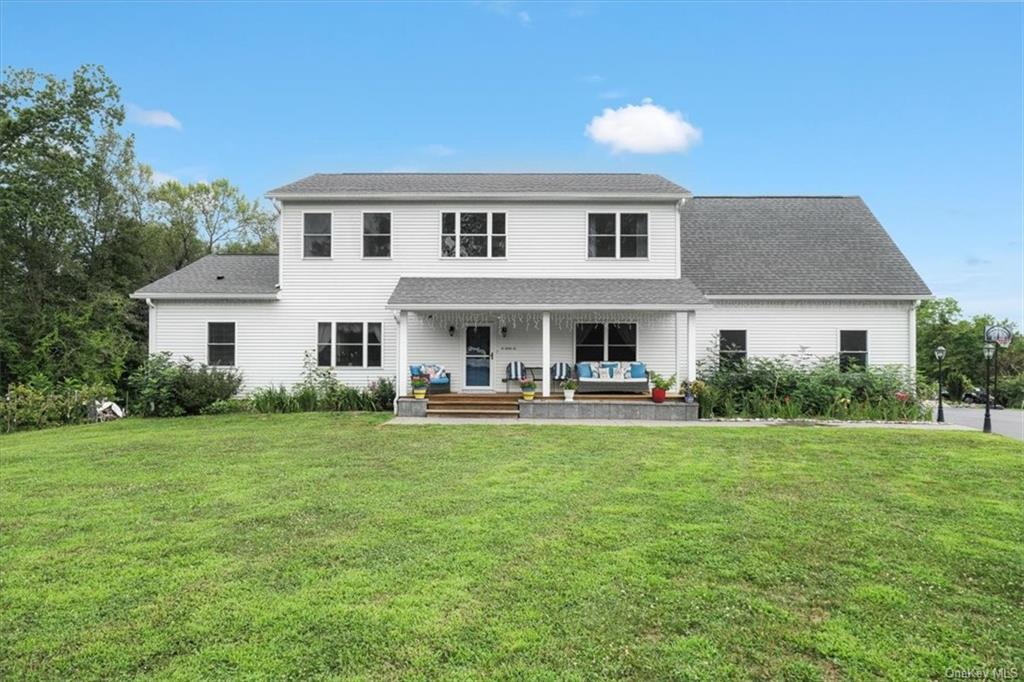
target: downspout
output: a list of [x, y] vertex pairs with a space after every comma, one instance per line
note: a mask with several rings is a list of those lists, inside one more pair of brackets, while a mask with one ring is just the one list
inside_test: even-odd
[[157, 309], [151, 298], [147, 297], [145, 302], [149, 309], [148, 332], [149, 337], [148, 341], [149, 351], [150, 355], [155, 352], [157, 333]]

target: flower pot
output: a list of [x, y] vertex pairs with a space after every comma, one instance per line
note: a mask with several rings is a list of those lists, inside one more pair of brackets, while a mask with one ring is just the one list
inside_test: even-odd
[[530, 401], [534, 399], [535, 395], [535, 390], [524, 390], [522, 393], [522, 398], [525, 400]]
[[413, 388], [413, 395], [415, 399], [426, 399], [427, 390], [426, 388]]
[[574, 399], [575, 389], [564, 389], [564, 400], [571, 403]]
[[651, 394], [653, 402], [658, 403], [663, 403], [666, 398], [666, 389], [656, 387], [651, 390]]

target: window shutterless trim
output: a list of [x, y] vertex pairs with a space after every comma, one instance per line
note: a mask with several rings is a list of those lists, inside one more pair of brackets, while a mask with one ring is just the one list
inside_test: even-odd
[[[237, 359], [237, 323], [234, 321], [207, 321], [207, 349], [206, 365], [213, 367], [236, 367]], [[232, 332], [232, 342], [215, 342], [211, 341], [211, 325], [215, 324], [230, 324]], [[231, 347], [232, 351], [232, 362], [226, 365], [222, 364], [215, 364], [211, 361], [210, 346], [225, 347]]]
[[[301, 210], [301, 220], [302, 224], [301, 229], [301, 252], [303, 260], [333, 260], [335, 251], [334, 246], [334, 210]], [[330, 218], [330, 227], [328, 233], [318, 233], [308, 236], [330, 236], [330, 255], [326, 256], [307, 256], [305, 245], [306, 241], [305, 224], [305, 216], [308, 214], [317, 214], [322, 215], [327, 214]]]
[[[392, 258], [394, 242], [393, 238], [394, 228], [394, 220], [393, 211], [389, 210], [362, 210], [360, 216], [360, 244], [361, 258], [365, 260], [389, 260]], [[389, 256], [367, 256], [365, 250], [365, 238], [368, 236], [375, 236], [379, 237], [382, 235], [367, 235], [365, 231], [366, 227], [365, 222], [365, 216], [368, 214], [387, 214], [389, 217], [388, 248]]]
[[[440, 210], [438, 216], [438, 259], [446, 261], [464, 259], [473, 261], [488, 260], [503, 260], [507, 259], [509, 244], [509, 210], [503, 209], [467, 210]], [[486, 215], [487, 228], [486, 233], [474, 234], [465, 236], [486, 237], [487, 251], [487, 256], [461, 256], [461, 215], [474, 213], [482, 213]], [[444, 238], [447, 234], [443, 232], [444, 214], [454, 214], [455, 228], [454, 234], [447, 233], [455, 238], [455, 253], [451, 256], [444, 255]], [[496, 256], [492, 255], [494, 237], [505, 237], [505, 256]], [[493, 214], [505, 214], [505, 232], [496, 234], [493, 231]]]
[[[384, 367], [385, 327], [383, 321], [376, 320], [362, 321], [341, 320], [335, 321], [321, 321], [316, 322], [314, 329], [314, 338], [316, 350], [318, 367], [322, 367], [340, 370], [377, 369]], [[362, 324], [362, 365], [337, 365], [337, 350], [339, 345], [350, 346], [358, 346], [354, 343], [339, 344], [337, 340], [337, 328], [338, 324]], [[319, 328], [320, 324], [329, 324], [331, 332], [331, 342], [330, 365], [319, 365], [319, 349], [323, 344], [319, 340]], [[368, 349], [372, 346], [379, 346], [381, 350], [380, 365], [368, 365]], [[369, 343], [369, 324], [380, 324], [380, 343]]]
[[[575, 322], [572, 329], [573, 337], [573, 362], [581, 362], [577, 358], [577, 349], [580, 345], [597, 348], [597, 344], [579, 344], [576, 340], [577, 327], [582, 324], [602, 326], [602, 361], [583, 361], [587, 362], [637, 362], [639, 357], [640, 326], [637, 320], [613, 320], [595, 322], [589, 321], [579, 321]], [[635, 330], [634, 344], [609, 344], [610, 325], [633, 325]], [[634, 348], [634, 360], [608, 360], [608, 352], [610, 347]]]
[[[620, 260], [635, 261], [650, 260], [650, 234], [651, 230], [650, 221], [650, 212], [639, 210], [587, 210], [585, 220], [585, 230], [584, 253], [587, 260]], [[647, 233], [643, 235], [647, 241], [647, 256], [621, 256], [622, 237], [621, 226], [621, 218], [623, 214], [646, 216]], [[615, 215], [615, 235], [598, 235], [596, 236], [607, 238], [614, 236], [615, 242], [615, 256], [591, 256], [589, 251], [590, 233], [590, 215]], [[626, 235], [627, 237], [634, 238], [640, 235]]]
[[[843, 367], [843, 360], [844, 356], [863, 356], [863, 366], [867, 369], [870, 358], [870, 333], [868, 329], [837, 329], [836, 336], [837, 350], [837, 355], [841, 370]], [[843, 332], [862, 332], [864, 335], [864, 351], [856, 350], [844, 351], [842, 347], [842, 336]]]

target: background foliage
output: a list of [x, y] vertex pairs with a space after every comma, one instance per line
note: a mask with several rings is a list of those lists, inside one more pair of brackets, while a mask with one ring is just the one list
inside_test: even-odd
[[111, 384], [122, 393], [128, 373], [145, 361], [145, 304], [126, 298], [130, 292], [211, 252], [276, 252], [275, 214], [246, 199], [240, 190], [222, 179], [207, 183], [154, 183], [151, 169], [136, 160], [133, 137], [120, 132], [124, 117], [119, 90], [100, 66], [82, 66], [67, 81], [31, 70], [6, 69], [0, 87], [0, 299], [0, 393], [13, 384], [47, 382], [56, 385], [67, 379]]
[[943, 363], [944, 385], [952, 399], [959, 399], [970, 387], [985, 387], [985, 361], [983, 356], [984, 332], [986, 327], [998, 323], [1014, 329], [1015, 337], [1009, 348], [997, 350], [994, 368], [998, 367], [998, 385], [994, 395], [997, 403], [1020, 408], [1024, 402], [1024, 341], [1016, 331], [1012, 322], [1006, 320], [998, 321], [991, 315], [976, 315], [966, 319], [954, 298], [942, 298], [921, 303], [917, 313], [917, 349], [918, 371], [928, 382], [938, 382], [938, 363], [934, 356], [934, 349], [941, 345], [947, 349], [947, 355]]

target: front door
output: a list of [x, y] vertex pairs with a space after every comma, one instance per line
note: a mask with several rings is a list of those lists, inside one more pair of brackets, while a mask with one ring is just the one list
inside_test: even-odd
[[491, 361], [492, 357], [491, 338], [491, 329], [489, 325], [466, 326], [465, 379], [465, 387], [470, 388], [489, 388], [491, 384]]

